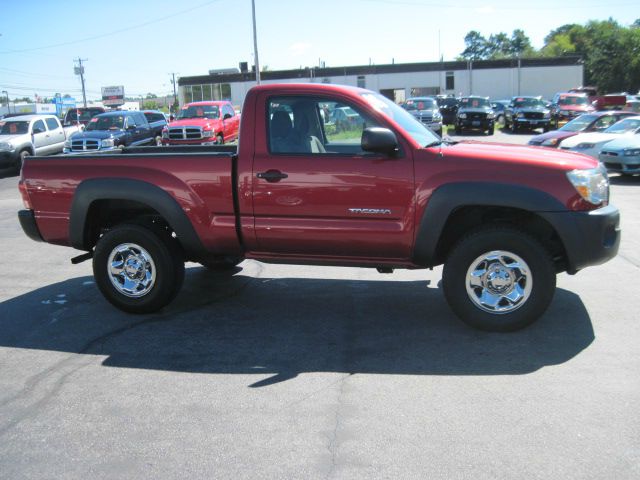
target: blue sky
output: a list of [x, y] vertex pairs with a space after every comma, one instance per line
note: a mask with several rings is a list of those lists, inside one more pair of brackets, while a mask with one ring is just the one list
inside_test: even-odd
[[[99, 98], [101, 86], [124, 85], [126, 95], [166, 94], [172, 91], [169, 71], [185, 76], [206, 74], [209, 69], [236, 67], [241, 60], [252, 63], [253, 47], [250, 0], [183, 0], [179, 2], [138, 0], [82, 1], [23, 0], [19, 2], [4, 2], [0, 8], [0, 90], [8, 90], [11, 98], [25, 96], [52, 96], [55, 92], [68, 93], [80, 99], [80, 80], [73, 74], [74, 58], [88, 59], [85, 65], [88, 99]], [[464, 48], [464, 35], [471, 30], [478, 30], [485, 35], [522, 28], [538, 48], [542, 46], [544, 36], [552, 29], [564, 24], [612, 18], [627, 26], [640, 16], [640, 2], [636, 0], [561, 0], [539, 0], [535, 2], [459, 0], [256, 0], [260, 64], [275, 70], [317, 65], [320, 59], [330, 66], [392, 63], [436, 61], [440, 51], [446, 60], [455, 58]]]

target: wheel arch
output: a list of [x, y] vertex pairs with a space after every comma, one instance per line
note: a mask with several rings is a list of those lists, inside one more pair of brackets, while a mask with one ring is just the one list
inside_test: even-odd
[[547, 193], [529, 187], [489, 182], [462, 182], [441, 186], [433, 193], [423, 213], [417, 229], [413, 260], [416, 264], [430, 267], [444, 263], [449, 251], [462, 236], [479, 227], [489, 224], [510, 225], [526, 232], [538, 239], [549, 251], [554, 259], [557, 271], [566, 270], [567, 256], [565, 246], [555, 227], [537, 212], [566, 210], [562, 203]]
[[145, 217], [166, 223], [166, 227], [174, 232], [187, 257], [192, 258], [199, 258], [204, 255], [204, 247], [191, 222], [182, 208], [170, 194], [158, 186], [139, 180], [116, 178], [87, 179], [78, 185], [73, 198], [70, 214], [69, 235], [71, 245], [75, 248], [88, 251], [92, 249], [99, 237], [102, 228], [110, 226], [137, 218]]

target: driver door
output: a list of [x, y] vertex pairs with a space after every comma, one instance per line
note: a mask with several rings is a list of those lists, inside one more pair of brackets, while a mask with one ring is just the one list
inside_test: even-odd
[[[262, 122], [267, 132], [266, 138], [256, 140], [251, 189], [254, 213], [255, 251], [273, 255], [360, 258], [409, 259], [413, 238], [414, 187], [412, 158], [408, 149], [394, 157], [364, 152], [360, 144], [363, 128], [374, 126], [385, 126], [369, 117], [358, 107], [334, 100], [302, 95], [270, 97], [265, 93], [259, 97], [256, 112], [257, 126]], [[332, 112], [348, 107], [358, 115], [347, 129], [336, 132]]]
[[31, 127], [32, 140], [36, 156], [46, 154], [49, 143], [49, 135], [46, 128], [45, 124], [43, 120], [39, 119], [34, 122]]

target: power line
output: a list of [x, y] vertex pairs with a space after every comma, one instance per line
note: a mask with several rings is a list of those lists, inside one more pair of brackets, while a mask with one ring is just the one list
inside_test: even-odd
[[173, 18], [220, 1], [222, 0], [211, 0], [204, 3], [169, 15], [128, 27], [123, 28], [102, 34], [97, 35], [76, 40], [49, 45], [24, 49], [14, 50], [0, 51], [0, 54], [4, 54], [21, 53], [53, 48], [81, 43], [118, 34], [124, 32], [150, 25]]

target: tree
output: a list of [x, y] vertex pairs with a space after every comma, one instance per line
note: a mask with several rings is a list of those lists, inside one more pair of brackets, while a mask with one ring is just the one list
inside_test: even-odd
[[148, 99], [153, 99], [158, 98], [156, 94], [152, 93], [147, 93], [145, 98]]
[[470, 31], [465, 37], [464, 39], [466, 47], [460, 56], [464, 59], [469, 60], [480, 60], [486, 58], [487, 50], [487, 41], [478, 31]]
[[511, 42], [507, 34], [503, 32], [498, 33], [490, 35], [487, 44], [486, 52], [487, 58], [494, 59], [505, 58], [510, 56]]
[[532, 46], [529, 38], [522, 29], [517, 29], [513, 31], [510, 41], [509, 49], [509, 53], [513, 56], [518, 56], [520, 57], [529, 55], [535, 53], [535, 51]]

